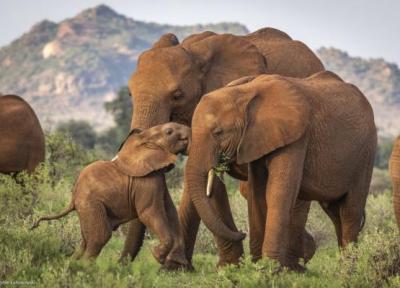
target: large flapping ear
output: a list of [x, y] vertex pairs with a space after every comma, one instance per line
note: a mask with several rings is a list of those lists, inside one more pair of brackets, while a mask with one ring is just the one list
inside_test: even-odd
[[238, 107], [245, 107], [245, 126], [237, 151], [237, 164], [247, 163], [256, 160], [280, 147], [290, 144], [301, 138], [305, 133], [309, 124], [310, 110], [308, 102], [300, 91], [292, 84], [276, 76], [261, 76], [246, 85], [246, 88], [241, 90], [242, 95], [236, 98]]
[[224, 86], [234, 80], [245, 76], [263, 74], [266, 70], [266, 64], [265, 59], [255, 46], [240, 36], [236, 36], [229, 34], [224, 34], [220, 35], [215, 35], [207, 37], [199, 41], [187, 44], [185, 48], [193, 57], [200, 67], [201, 71], [204, 73], [203, 78], [203, 92], [206, 93]]
[[168, 170], [173, 168], [177, 158], [177, 156], [165, 150], [158, 146], [149, 144], [141, 140], [139, 135], [132, 135], [133, 139], [126, 142], [113, 160], [113, 161], [122, 172], [127, 175], [137, 177], [141, 177], [149, 174], [152, 172], [164, 169]]
[[169, 33], [168, 33], [163, 35], [162, 35], [158, 41], [153, 44], [152, 48], [162, 48], [166, 47], [175, 46], [179, 44], [179, 41], [175, 34]]

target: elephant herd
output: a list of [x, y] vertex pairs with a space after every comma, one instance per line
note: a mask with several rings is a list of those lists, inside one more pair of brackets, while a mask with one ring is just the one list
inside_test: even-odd
[[[365, 221], [365, 206], [371, 179], [377, 143], [377, 135], [373, 112], [368, 100], [356, 86], [345, 82], [333, 72], [326, 71], [320, 60], [304, 43], [294, 40], [284, 32], [271, 28], [265, 28], [244, 36], [206, 32], [189, 36], [180, 43], [174, 34], [164, 34], [151, 48], [140, 55], [136, 69], [128, 83], [134, 105], [130, 133], [112, 161], [97, 161], [84, 168], [74, 186], [71, 204], [60, 214], [40, 218], [33, 227], [43, 220], [57, 219], [76, 209], [79, 216], [82, 234], [81, 248], [74, 257], [95, 258], [120, 224], [130, 222], [121, 259], [134, 259], [142, 245], [146, 227], [160, 239], [160, 244], [152, 249], [153, 257], [167, 269], [191, 269], [195, 242], [201, 219], [213, 235], [219, 252], [219, 265], [238, 264], [244, 253], [242, 241], [247, 235], [238, 229], [234, 222], [223, 178], [225, 173], [240, 180], [240, 192], [248, 202], [249, 240], [252, 259], [268, 258], [276, 260], [281, 266], [297, 271], [304, 271], [300, 258], [307, 262], [314, 254], [316, 246], [313, 238], [305, 228], [311, 201], [317, 201], [333, 222], [340, 248], [356, 241]], [[32, 171], [36, 165], [44, 159], [44, 136], [38, 120], [27, 103], [17, 96], [0, 96], [0, 172], [9, 173], [24, 170]], [[177, 211], [167, 190], [164, 174], [172, 168], [179, 152], [188, 155], [184, 176], [184, 188]], [[400, 138], [394, 147], [390, 162], [396, 218], [400, 226]]]

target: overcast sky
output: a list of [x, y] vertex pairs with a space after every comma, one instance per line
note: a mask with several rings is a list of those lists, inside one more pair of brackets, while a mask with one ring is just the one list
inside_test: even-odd
[[292, 0], [194, 0], [172, 0], [168, 1], [154, 0], [62, 0], [0, 0], [0, 46], [5, 45], [30, 29], [32, 25], [44, 18], [56, 22], [75, 15], [84, 9], [103, 3], [120, 13], [135, 19], [139, 20], [182, 25], [200, 23], [213, 23], [223, 21], [236, 21], [244, 24], [252, 31], [262, 27], [269, 26], [283, 30], [296, 39], [302, 40], [314, 49], [324, 46], [333, 46], [348, 51], [352, 56], [373, 57], [382, 57], [390, 61], [400, 63], [400, 0]]

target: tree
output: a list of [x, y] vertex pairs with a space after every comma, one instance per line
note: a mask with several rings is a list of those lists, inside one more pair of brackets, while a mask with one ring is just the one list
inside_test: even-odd
[[380, 137], [378, 141], [378, 145], [376, 153], [374, 166], [381, 169], [388, 169], [388, 163], [391, 153], [393, 146], [394, 139], [393, 138], [385, 137]]
[[128, 87], [124, 86], [118, 91], [117, 96], [114, 100], [105, 103], [105, 107], [106, 111], [110, 113], [114, 117], [115, 126], [107, 130], [101, 134], [98, 138], [98, 144], [106, 153], [110, 154], [114, 154], [122, 142], [129, 133], [130, 129], [131, 119], [133, 109], [132, 104], [130, 93]]
[[124, 86], [118, 91], [116, 99], [105, 103], [105, 107], [106, 111], [110, 113], [113, 117], [116, 125], [116, 128], [120, 130], [124, 135], [128, 134], [130, 130], [131, 118], [133, 109], [132, 104], [131, 96], [128, 87]]
[[66, 122], [60, 123], [56, 129], [56, 132], [60, 132], [60, 133], [69, 135], [73, 140], [76, 143], [87, 149], [93, 149], [95, 145], [97, 136], [93, 128], [88, 122], [82, 120], [76, 121], [78, 120], [70, 120]]

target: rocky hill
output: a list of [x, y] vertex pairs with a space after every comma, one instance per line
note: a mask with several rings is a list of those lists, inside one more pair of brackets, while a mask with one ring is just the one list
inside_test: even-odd
[[375, 113], [375, 118], [380, 134], [393, 136], [400, 133], [400, 117], [398, 116], [400, 112], [400, 68], [395, 64], [389, 63], [382, 59], [365, 59], [358, 57], [351, 57], [346, 52], [333, 48], [320, 48], [317, 53], [322, 60], [326, 68], [339, 74], [343, 79], [356, 85], [360, 88], [368, 98], [372, 105]]
[[12, 93], [20, 95], [29, 101], [37, 112], [42, 122], [47, 126], [59, 121], [71, 118], [86, 119], [97, 127], [103, 128], [111, 124], [111, 118], [104, 112], [103, 103], [113, 98], [117, 89], [126, 84], [135, 67], [138, 55], [144, 50], [148, 48], [163, 34], [169, 32], [174, 33], [181, 39], [193, 33], [206, 30], [224, 33], [244, 34], [248, 32], [245, 26], [235, 23], [222, 23], [205, 25], [185, 26], [175, 26], [141, 22], [126, 17], [117, 13], [105, 5], [101, 5], [94, 8], [86, 10], [72, 18], [56, 23], [45, 20], [33, 26], [30, 31], [0, 50], [0, 94]]
[[[225, 23], [189, 26], [176, 26], [142, 22], [131, 19], [117, 13], [104, 4], [84, 11], [72, 18], [56, 23], [45, 20], [33, 26], [30, 31], [8, 45], [0, 49], [0, 93], [12, 93], [20, 95], [29, 101], [37, 112], [42, 122], [47, 128], [59, 121], [72, 118], [85, 119], [100, 129], [111, 125], [112, 121], [103, 108], [103, 102], [113, 99], [117, 90], [127, 82], [136, 65], [137, 57], [164, 33], [172, 32], [182, 39], [190, 34], [206, 30], [222, 33], [244, 34], [248, 32], [246, 27], [237, 23]], [[382, 59], [365, 59], [349, 56], [347, 53], [334, 48], [321, 48], [317, 52], [328, 69], [337, 73], [347, 81], [354, 83], [365, 93], [373, 105], [380, 133], [394, 135], [400, 132], [400, 99], [400, 69], [394, 64], [388, 63]]]

